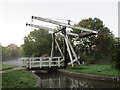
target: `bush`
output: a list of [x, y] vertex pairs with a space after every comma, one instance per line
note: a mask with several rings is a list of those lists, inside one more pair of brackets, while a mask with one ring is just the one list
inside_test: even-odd
[[120, 38], [117, 38], [115, 46], [113, 52], [111, 59], [112, 63], [113, 61], [113, 65], [116, 69], [120, 70]]
[[83, 62], [84, 60], [85, 64], [94, 64], [95, 62], [95, 57], [91, 55], [82, 55], [81, 58]]

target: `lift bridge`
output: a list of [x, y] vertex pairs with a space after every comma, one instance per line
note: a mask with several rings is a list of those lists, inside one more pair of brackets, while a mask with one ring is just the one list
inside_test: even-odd
[[[32, 20], [37, 20], [53, 24], [58, 25], [59, 28], [55, 29], [47, 27], [40, 25], [30, 24], [26, 23], [26, 26], [29, 26], [45, 30], [52, 32], [52, 41], [51, 56], [49, 57], [26, 57], [22, 58], [23, 62], [23, 65], [30, 69], [36, 67], [42, 69], [40, 68], [44, 68], [48, 67], [46, 68], [58, 67], [58, 68], [62, 67], [66, 68], [66, 66], [71, 65], [72, 65], [73, 68], [75, 62], [77, 62], [79, 65], [80, 63], [78, 60], [78, 58], [74, 50], [72, 45], [69, 40], [68, 35], [71, 35], [76, 37], [83, 38], [88, 36], [97, 34], [98, 32], [94, 30], [89, 29], [78, 26], [70, 25], [70, 20], [68, 20], [68, 23], [66, 23], [50, 19], [46, 18], [32, 16]], [[62, 36], [64, 38], [63, 43], [64, 47], [63, 45], [64, 50], [62, 51], [60, 47], [58, 42], [57, 41], [56, 37], [58, 34]], [[80, 30], [83, 32], [79, 34], [73, 33], [71, 32], [66, 30], [66, 28], [70, 28]], [[60, 55], [61, 56], [57, 57], [55, 55], [55, 45], [56, 45], [59, 51]], [[68, 59], [67, 52], [69, 56], [69, 60], [68, 61], [67, 57]]]

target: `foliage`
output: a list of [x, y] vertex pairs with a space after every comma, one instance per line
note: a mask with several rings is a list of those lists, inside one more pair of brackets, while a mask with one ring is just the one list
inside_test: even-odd
[[19, 53], [18, 55], [19, 51], [19, 47], [15, 44], [11, 44], [7, 46], [7, 48], [10, 52], [10, 56], [13, 57], [18, 57]]
[[20, 48], [16, 45], [15, 44], [11, 44], [5, 47], [2, 47], [2, 59], [5, 60], [12, 58], [18, 57], [19, 56], [19, 52]]
[[10, 52], [6, 47], [2, 47], [2, 60], [6, 60], [10, 58]]
[[68, 71], [77, 72], [89, 74], [97, 75], [110, 76], [120, 76], [120, 73], [119, 75], [118, 70], [112, 67], [111, 66], [111, 65], [104, 64], [100, 65], [96, 64], [91, 64], [93, 65], [78, 65], [80, 66], [76, 65], [75, 67], [81, 68], [79, 69], [62, 69]]
[[24, 70], [15, 70], [17, 71], [13, 71], [7, 72], [2, 74], [2, 88], [31, 88], [35, 87], [36, 80], [35, 79], [31, 73]]
[[25, 56], [40, 56], [44, 54], [49, 54], [50, 56], [51, 46], [51, 34], [47, 33], [49, 32], [44, 30], [40, 29], [42, 30], [35, 30], [31, 32], [30, 33], [29, 35], [24, 38], [24, 44], [22, 45], [22, 49], [24, 53]]
[[111, 60], [113, 63], [114, 67], [120, 70], [120, 38], [116, 38], [114, 45], [114, 47], [111, 52], [112, 52], [111, 56], [112, 56]]
[[[86, 59], [84, 57], [80, 57], [86, 60], [83, 60], [86, 61], [87, 61], [87, 58], [90, 62], [91, 61], [90, 63], [92, 63], [94, 61], [96, 62], [103, 59], [109, 60], [110, 56], [110, 53], [107, 53], [111, 51], [112, 45], [114, 41], [113, 36], [113, 35], [107, 27], [106, 28], [104, 24], [103, 26], [103, 21], [99, 20], [101, 19], [96, 18], [92, 19], [93, 18], [87, 18], [89, 19], [84, 19], [77, 24], [76, 25], [76, 26], [80, 26], [90, 29], [98, 31], [98, 34], [96, 35], [92, 35], [84, 38], [76, 39], [78, 40], [73, 40], [73, 42], [78, 41], [80, 42], [77, 44], [77, 48], [75, 45], [75, 49], [77, 53], [78, 51], [78, 55], [85, 54], [82, 56], [86, 56]], [[76, 29], [73, 29], [72, 33], [73, 32], [77, 33], [79, 34], [84, 32]], [[88, 59], [92, 59], [93, 57], [93, 60], [90, 60]]]
[[81, 61], [83, 61], [87, 64], [94, 64], [95, 62], [95, 57], [94, 57], [90, 55], [89, 56], [85, 54], [84, 53], [81, 57]]

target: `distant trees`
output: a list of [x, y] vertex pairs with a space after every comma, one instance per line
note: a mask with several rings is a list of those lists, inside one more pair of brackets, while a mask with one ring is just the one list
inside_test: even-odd
[[5, 60], [12, 58], [19, 57], [19, 53], [20, 47], [19, 47], [15, 44], [11, 44], [5, 47], [2, 47], [2, 59]]
[[[80, 42], [76, 45], [78, 46], [74, 48], [76, 48], [76, 53], [77, 51], [79, 56], [80, 55], [82, 60], [83, 60], [87, 63], [91, 63], [102, 62], [104, 63], [109, 61], [110, 60], [109, 55], [110, 57], [110, 51], [112, 47], [111, 43], [112, 45], [114, 41], [113, 39], [113, 35], [107, 27], [106, 28], [104, 24], [103, 26], [103, 21], [99, 20], [101, 19], [96, 18], [92, 19], [93, 18], [87, 18], [89, 19], [84, 19], [77, 24], [76, 25], [76, 26], [80, 26], [90, 29], [98, 31], [98, 34], [96, 35], [89, 36], [85, 38], [81, 38], [75, 41], [79, 41]], [[73, 30], [72, 32], [78, 33], [78, 34], [82, 33], [82, 31], [74, 29]]]
[[22, 46], [23, 54], [26, 56], [40, 56], [44, 54], [49, 54], [50, 56], [51, 47], [51, 43], [52, 39], [51, 41], [52, 38], [50, 33], [49, 35], [49, 32], [45, 30], [39, 29], [40, 30], [35, 30], [31, 32], [30, 33], [29, 35], [24, 38], [24, 44]]

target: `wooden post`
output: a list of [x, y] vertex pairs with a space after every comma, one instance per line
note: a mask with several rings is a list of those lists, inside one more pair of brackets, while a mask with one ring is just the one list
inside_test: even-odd
[[58, 67], [60, 67], [60, 58], [58, 56]]
[[42, 64], [42, 59], [40, 57], [40, 69]]
[[49, 57], [49, 67], [51, 67], [51, 61], [52, 57]]
[[31, 70], [31, 57], [29, 60], [29, 67]]
[[55, 33], [53, 33], [53, 57], [55, 57]]
[[34, 61], [35, 59], [33, 57], [33, 63], [32, 61], [33, 65], [34, 67]]
[[27, 65], [26, 65], [29, 69], [29, 59], [27, 59]]
[[64, 49], [63, 53], [64, 55], [64, 68], [68, 67], [67, 66], [67, 48], [65, 40], [66, 34], [66, 27], [63, 27], [63, 32], [62, 32], [64, 35], [63, 45]]

